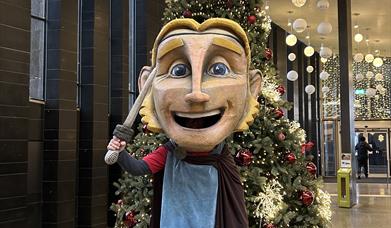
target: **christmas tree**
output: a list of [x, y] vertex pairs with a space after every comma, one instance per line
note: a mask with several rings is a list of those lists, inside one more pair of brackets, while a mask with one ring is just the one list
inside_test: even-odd
[[[290, 104], [281, 97], [285, 92], [284, 87], [280, 85], [276, 70], [269, 61], [272, 56], [272, 51], [266, 47], [268, 35], [271, 28], [270, 19], [263, 7], [263, 1], [259, 0], [246, 1], [240, 0], [201, 0], [195, 1], [175, 0], [167, 1], [167, 7], [164, 13], [163, 21], [167, 22], [176, 18], [192, 18], [200, 22], [213, 17], [221, 17], [230, 19], [239, 23], [247, 33], [251, 45], [252, 63], [251, 69], [260, 69], [264, 75], [262, 89], [258, 99], [260, 106], [260, 112], [248, 131], [234, 134], [226, 140], [240, 170], [244, 189], [250, 225], [252, 227], [324, 227], [330, 222], [331, 216], [329, 195], [321, 190], [321, 181], [316, 176], [316, 166], [306, 156], [313, 146], [312, 142], [305, 143], [305, 133], [296, 122], [287, 120], [284, 116], [283, 109], [290, 109]], [[116, 227], [148, 227], [153, 193], [151, 176], [132, 177], [125, 172], [118, 182], [113, 184], [118, 188], [116, 194], [122, 198], [111, 205], [111, 209], [117, 214]], [[140, 159], [168, 140], [164, 133], [157, 134], [150, 132], [145, 126], [139, 125], [139, 132], [128, 146], [128, 150], [135, 157]]]

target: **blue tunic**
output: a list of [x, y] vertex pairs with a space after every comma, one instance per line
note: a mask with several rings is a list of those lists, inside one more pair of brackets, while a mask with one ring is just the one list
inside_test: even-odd
[[[215, 222], [218, 185], [218, 172], [216, 168], [210, 165], [198, 165], [190, 164], [177, 158], [171, 150], [167, 155], [164, 173], [161, 213], [160, 227], [165, 228], [215, 228]], [[223, 144], [221, 144], [212, 151], [213, 154], [220, 154], [223, 148]]]

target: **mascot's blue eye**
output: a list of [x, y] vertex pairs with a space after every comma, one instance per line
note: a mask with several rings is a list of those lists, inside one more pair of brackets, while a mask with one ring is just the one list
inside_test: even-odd
[[216, 63], [212, 65], [209, 70], [208, 73], [213, 76], [224, 76], [230, 73], [229, 68], [223, 63]]
[[189, 75], [190, 73], [190, 71], [188, 67], [184, 64], [178, 64], [174, 66], [171, 70], [170, 74], [174, 77], [184, 77]]

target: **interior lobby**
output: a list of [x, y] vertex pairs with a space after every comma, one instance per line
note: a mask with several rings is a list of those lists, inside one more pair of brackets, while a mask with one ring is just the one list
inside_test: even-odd
[[[223, 141], [238, 151], [230, 152], [241, 174], [249, 220], [247, 227], [279, 227], [386, 228], [391, 224], [391, 0], [178, 0], [0, 0], [0, 154], [0, 228], [38, 227], [53, 228], [159, 227], [150, 222], [154, 209], [152, 184], [154, 179], [147, 175], [133, 179], [117, 164], [111, 165], [104, 159], [117, 125], [126, 120], [133, 107], [142, 106], [136, 100], [143, 91], [139, 79], [147, 66], [156, 67], [154, 61], [173, 56], [170, 51], [179, 56], [185, 55], [177, 49], [186, 44], [174, 42], [159, 55], [155, 39], [163, 27], [173, 19], [194, 19], [199, 33], [208, 33], [199, 28], [210, 18], [223, 17], [236, 21], [248, 36], [250, 55], [244, 42], [235, 37], [228, 43], [214, 38], [214, 47], [228, 46], [233, 55], [243, 52], [231, 43], [240, 43], [251, 64], [245, 69], [258, 68], [263, 80], [259, 94], [255, 97], [261, 114], [254, 115], [249, 127], [241, 133], [233, 132]], [[146, 114], [140, 111], [131, 127], [135, 132], [135, 138], [126, 146], [131, 155], [138, 158], [171, 140], [161, 129], [154, 131], [152, 121], [145, 123]], [[258, 180], [260, 188], [255, 191], [250, 181]], [[362, 156], [361, 144], [367, 146]], [[235, 29], [230, 28], [227, 33], [234, 34]], [[204, 74], [210, 75], [209, 67]]]

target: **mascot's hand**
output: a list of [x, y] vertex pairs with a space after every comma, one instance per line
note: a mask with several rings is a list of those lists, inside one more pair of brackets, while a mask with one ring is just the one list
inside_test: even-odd
[[111, 151], [117, 151], [119, 152], [124, 150], [126, 146], [126, 142], [125, 141], [121, 141], [120, 139], [115, 136], [113, 136], [113, 137], [110, 141], [107, 147], [108, 150]]

